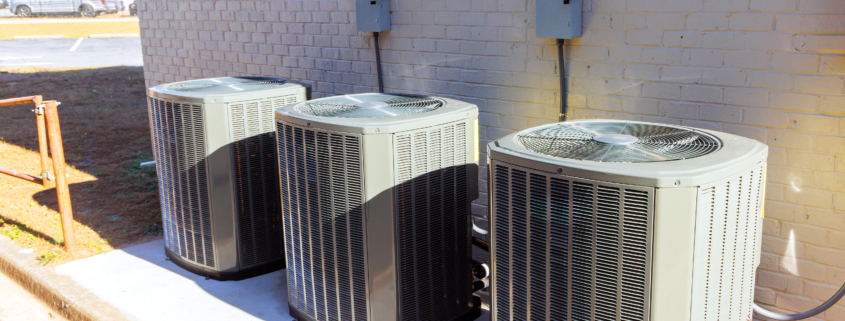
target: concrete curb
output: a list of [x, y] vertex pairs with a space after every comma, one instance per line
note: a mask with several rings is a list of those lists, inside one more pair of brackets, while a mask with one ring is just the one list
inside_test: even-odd
[[4, 273], [38, 298], [49, 305], [57, 313], [70, 320], [94, 321], [105, 320], [131, 320], [116, 308], [78, 284], [69, 277], [56, 273], [52, 268], [44, 267], [38, 264], [38, 260], [33, 253], [19, 253], [22, 249], [4, 236], [0, 236], [0, 273]]
[[93, 34], [89, 35], [89, 38], [113, 38], [132, 37], [140, 37], [139, 34], [134, 33], [130, 33], [128, 34]]

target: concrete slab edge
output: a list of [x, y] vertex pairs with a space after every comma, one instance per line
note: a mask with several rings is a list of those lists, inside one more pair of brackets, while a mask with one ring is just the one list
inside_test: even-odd
[[22, 249], [4, 236], [0, 236], [0, 272], [5, 274], [48, 305], [57, 313], [70, 320], [91, 321], [110, 320], [132, 320], [123, 314], [120, 310], [106, 302], [74, 281], [70, 277], [58, 274], [51, 268], [39, 265], [37, 257], [31, 253], [19, 253]]

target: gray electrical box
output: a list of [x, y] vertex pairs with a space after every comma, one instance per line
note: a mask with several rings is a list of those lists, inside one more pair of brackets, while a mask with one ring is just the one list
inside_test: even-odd
[[356, 7], [357, 29], [360, 32], [378, 32], [390, 30], [390, 7], [389, 0], [356, 0]]
[[536, 0], [536, 37], [541, 38], [570, 39], [582, 36], [582, 0]]

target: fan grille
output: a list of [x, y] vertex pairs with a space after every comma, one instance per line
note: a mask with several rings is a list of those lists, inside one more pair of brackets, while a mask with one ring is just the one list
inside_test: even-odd
[[681, 160], [703, 156], [719, 150], [722, 145], [719, 139], [709, 134], [693, 129], [662, 125], [628, 122], [574, 122], [570, 123], [561, 123], [525, 132], [517, 136], [519, 143], [531, 151], [555, 157], [590, 161], [636, 163]]
[[418, 114], [436, 110], [444, 105], [442, 100], [430, 97], [420, 97], [391, 94], [354, 94], [313, 100], [302, 104], [297, 107], [297, 111], [307, 115], [323, 117], [358, 118], [375, 118], [399, 116]]
[[283, 85], [286, 81], [278, 78], [260, 77], [227, 77], [223, 78], [204, 79], [187, 81], [170, 84], [165, 87], [166, 90], [181, 92], [237, 92], [272, 88]]

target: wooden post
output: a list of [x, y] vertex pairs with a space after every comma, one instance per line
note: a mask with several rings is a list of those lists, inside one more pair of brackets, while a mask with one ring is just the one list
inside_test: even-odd
[[47, 163], [48, 161], [48, 147], [45, 120], [45, 108], [41, 108], [42, 104], [42, 100], [41, 96], [36, 96], [33, 100], [35, 107], [39, 145], [39, 149], [41, 161], [42, 186], [46, 187], [48, 186], [49, 176], [49, 171]]
[[49, 140], [49, 145], [53, 161], [56, 189], [61, 218], [65, 249], [69, 252], [75, 251], [76, 247], [76, 241], [73, 229], [73, 216], [67, 181], [65, 174], [65, 158], [64, 158], [62, 141], [57, 110], [57, 101], [45, 101], [45, 111], [47, 132]]

